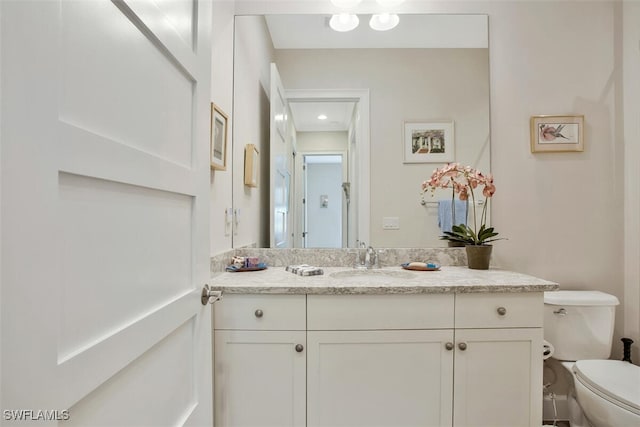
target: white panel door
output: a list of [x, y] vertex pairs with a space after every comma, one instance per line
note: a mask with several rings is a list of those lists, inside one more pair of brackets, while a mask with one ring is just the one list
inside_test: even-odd
[[454, 392], [454, 427], [470, 426], [511, 427], [540, 426], [542, 422], [542, 328], [525, 328], [521, 329], [456, 329]]
[[306, 352], [305, 331], [279, 331], [215, 330], [215, 355], [216, 427], [305, 427]]
[[271, 63], [270, 72], [271, 85], [270, 92], [270, 227], [270, 247], [275, 248], [284, 248], [292, 246], [290, 240], [290, 220], [289, 216], [291, 176], [292, 168], [290, 164], [291, 141], [290, 140], [289, 109], [284, 88], [275, 63]]
[[307, 335], [308, 352], [307, 357], [307, 426], [384, 427], [451, 426], [452, 402], [453, 351], [445, 349], [446, 343], [453, 340], [453, 330], [350, 331], [309, 331]]
[[68, 419], [63, 425], [75, 426], [212, 425], [211, 308], [200, 304], [200, 290], [209, 277], [208, 241], [210, 32], [211, 6], [209, 1], [96, 0], [92, 1], [42, 1], [0, 2], [2, 69], [1, 73], [2, 273], [2, 405], [5, 422]]

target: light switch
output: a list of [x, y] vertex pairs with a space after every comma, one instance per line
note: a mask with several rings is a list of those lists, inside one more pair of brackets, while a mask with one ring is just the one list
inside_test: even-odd
[[400, 229], [399, 218], [400, 217], [383, 217], [383, 229], [388, 230], [396, 230]]

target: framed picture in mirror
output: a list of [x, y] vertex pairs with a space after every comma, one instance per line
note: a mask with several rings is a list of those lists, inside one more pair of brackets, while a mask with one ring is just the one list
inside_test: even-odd
[[211, 169], [222, 170], [226, 170], [226, 158], [228, 131], [228, 116], [218, 106], [211, 102], [211, 118], [210, 141], [210, 161]]
[[245, 147], [245, 159], [244, 182], [245, 185], [251, 187], [257, 187], [258, 166], [259, 162], [259, 157], [258, 159], [259, 152], [257, 148], [254, 144], [247, 144]]
[[403, 141], [404, 159], [404, 163], [442, 163], [453, 162], [455, 158], [454, 125], [453, 121], [408, 121], [404, 123], [404, 137]]
[[530, 120], [531, 144], [531, 153], [544, 152], [580, 152], [584, 151], [584, 115], [542, 115], [540, 116], [532, 116]]

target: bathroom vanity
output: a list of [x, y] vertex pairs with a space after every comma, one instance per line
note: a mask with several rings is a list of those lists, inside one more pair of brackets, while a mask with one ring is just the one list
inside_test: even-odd
[[409, 272], [396, 267], [361, 272], [352, 269], [326, 268], [323, 276], [300, 277], [276, 267], [256, 273], [224, 273], [213, 279], [212, 288], [223, 291], [223, 299], [214, 305], [215, 426], [476, 426], [540, 426], [542, 417], [542, 383], [543, 291], [557, 289], [557, 284], [526, 275], [500, 270], [477, 271], [462, 267], [445, 267], [435, 272]]

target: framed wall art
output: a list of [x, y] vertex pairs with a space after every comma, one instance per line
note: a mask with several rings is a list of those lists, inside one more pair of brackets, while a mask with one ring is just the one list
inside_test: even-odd
[[582, 152], [584, 149], [584, 115], [542, 115], [540, 116], [532, 116], [530, 120], [531, 144], [531, 153], [544, 152]]
[[211, 119], [210, 142], [210, 164], [212, 169], [221, 170], [226, 170], [227, 145], [228, 131], [228, 117], [218, 106], [211, 102]]
[[455, 158], [454, 125], [453, 121], [428, 122], [408, 121], [404, 123], [404, 136], [403, 141], [404, 159], [404, 163], [440, 163], [453, 162]]

